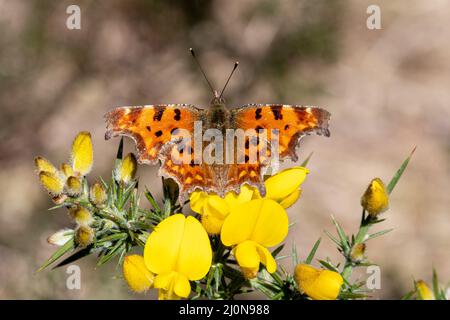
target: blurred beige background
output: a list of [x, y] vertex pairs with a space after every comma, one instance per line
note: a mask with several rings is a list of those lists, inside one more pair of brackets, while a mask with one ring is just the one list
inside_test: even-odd
[[[39, 184], [33, 168], [33, 157], [40, 154], [58, 164], [68, 159], [71, 141], [78, 131], [87, 130], [92, 133], [95, 151], [94, 177], [99, 174], [107, 178], [112, 167], [118, 140], [104, 141], [103, 113], [115, 106], [166, 103], [191, 103], [206, 108], [211, 96], [187, 49], [194, 46], [212, 82], [218, 87], [223, 84], [235, 60], [240, 60], [240, 66], [226, 93], [227, 103], [236, 106], [247, 103], [287, 103], [325, 106], [332, 114], [331, 138], [309, 137], [302, 142], [301, 158], [314, 151], [302, 199], [289, 212], [291, 220], [299, 222], [292, 228], [287, 247], [294, 239], [303, 259], [319, 236], [325, 238], [317, 254], [321, 258], [329, 256], [335, 261], [340, 258], [332, 243], [323, 236], [323, 229], [333, 230], [329, 215], [334, 214], [348, 231], [356, 231], [360, 217], [359, 198], [372, 177], [378, 176], [387, 181], [414, 146], [419, 146], [410, 165], [393, 194], [386, 222], [377, 228], [396, 228], [392, 233], [369, 242], [368, 257], [382, 267], [382, 289], [374, 293], [374, 298], [398, 298], [411, 289], [413, 277], [430, 281], [432, 265], [436, 267], [444, 281], [450, 280], [450, 88], [450, 1], [376, 0], [381, 9], [382, 30], [368, 30], [366, 8], [375, 1], [277, 1], [158, 1], [50, 1], [0, 0], [0, 299], [66, 298], [75, 299], [146, 298], [130, 294], [112, 266], [94, 270], [94, 256], [79, 262], [82, 272], [82, 290], [67, 290], [65, 269], [34, 274], [35, 269], [55, 250], [45, 240], [52, 232], [70, 224], [64, 210], [46, 212], [51, 203]], [[141, 182], [157, 194], [161, 190], [155, 167], [140, 167]], [[81, 6], [81, 30], [67, 30], [66, 9], [71, 3]], [[129, 140], [126, 149], [134, 150]]]

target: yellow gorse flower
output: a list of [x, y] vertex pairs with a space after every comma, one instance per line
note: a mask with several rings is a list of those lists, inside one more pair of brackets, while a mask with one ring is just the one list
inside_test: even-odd
[[320, 270], [306, 264], [298, 264], [295, 269], [295, 280], [299, 288], [300, 292], [305, 294], [315, 300], [334, 300], [338, 297], [343, 281], [342, 276], [336, 272], [328, 270]]
[[306, 178], [306, 175], [310, 172], [307, 168], [298, 166], [283, 170], [275, 175], [270, 177], [265, 181], [266, 193], [266, 198], [279, 202], [285, 209], [291, 206], [297, 201], [301, 194], [301, 190], [300, 187]]
[[137, 255], [129, 255], [124, 258], [123, 267], [123, 276], [129, 287], [133, 291], [139, 293], [145, 292], [152, 287], [154, 279], [154, 274], [150, 272], [146, 266], [143, 256]]
[[71, 162], [73, 171], [83, 176], [89, 173], [92, 167], [93, 163], [93, 149], [90, 132], [82, 131], [75, 138], [73, 142], [72, 147]]
[[255, 195], [256, 189], [247, 185], [243, 185], [238, 196], [233, 192], [228, 192], [224, 199], [214, 194], [210, 195], [202, 191], [194, 191], [190, 196], [191, 209], [202, 216], [201, 221], [206, 230], [210, 234], [219, 234], [221, 230], [224, 221], [230, 212], [231, 209], [237, 205], [250, 201]]
[[368, 212], [370, 216], [375, 217], [379, 214], [387, 210], [389, 206], [389, 196], [385, 186], [382, 180], [378, 178], [373, 179], [363, 195], [361, 199], [361, 204], [364, 209]]
[[[239, 205], [252, 200], [261, 198], [257, 188], [245, 184], [241, 187], [239, 195], [234, 192], [228, 192], [224, 198], [222, 198], [215, 194], [211, 194], [201, 191], [194, 191], [190, 196], [190, 205], [192, 210], [202, 216], [201, 222], [209, 234], [219, 234], [224, 221], [234, 206]], [[293, 167], [282, 171], [270, 177], [265, 181], [266, 193], [265, 198], [273, 200], [277, 202], [284, 208], [288, 208], [297, 201], [301, 194], [300, 186], [304, 181], [309, 171], [303, 167]]]
[[416, 289], [421, 300], [435, 300], [435, 297], [432, 291], [428, 286], [423, 280], [420, 280], [416, 282]]
[[135, 177], [137, 169], [137, 161], [135, 156], [133, 153], [129, 153], [124, 159], [120, 161], [116, 168], [115, 173], [115, 177], [116, 181], [119, 181], [125, 183], [123, 184], [128, 184]]
[[282, 242], [288, 234], [288, 218], [284, 208], [278, 203], [269, 199], [255, 199], [232, 208], [230, 213], [224, 222], [221, 231], [221, 241], [226, 246], [233, 246], [233, 252], [235, 257], [245, 276], [250, 277], [255, 277], [261, 263], [266, 266], [267, 272], [272, 273], [276, 271], [277, 265], [275, 260], [267, 248], [275, 246]]
[[145, 265], [150, 271], [156, 275], [154, 282], [154, 287], [159, 289], [159, 299], [176, 299], [181, 297], [186, 298], [190, 295], [191, 287], [189, 281], [199, 280], [206, 276], [211, 266], [212, 260], [212, 251], [209, 238], [207, 233], [200, 222], [195, 218], [190, 216], [186, 217], [181, 214], [175, 214], [165, 219], [156, 226], [154, 230], [149, 236], [145, 245], [144, 252]]

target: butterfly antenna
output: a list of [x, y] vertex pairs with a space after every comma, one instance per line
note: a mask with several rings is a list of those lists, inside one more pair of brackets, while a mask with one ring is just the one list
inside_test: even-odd
[[219, 100], [221, 98], [230, 80], [233, 75], [239, 64], [239, 63], [237, 60], [234, 65], [233, 69], [230, 74], [221, 92], [219, 96]]
[[199, 62], [197, 59], [197, 58], [193, 49], [194, 48], [191, 48], [189, 49], [193, 57], [201, 72], [210, 88], [213, 94], [215, 94], [215, 91], [212, 86], [206, 75]]

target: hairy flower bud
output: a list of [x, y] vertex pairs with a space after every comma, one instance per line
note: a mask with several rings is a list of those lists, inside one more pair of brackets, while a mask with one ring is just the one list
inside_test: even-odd
[[91, 213], [85, 208], [81, 206], [75, 206], [69, 209], [69, 214], [70, 216], [77, 224], [82, 225], [88, 226], [89, 225], [93, 222], [93, 219]]
[[61, 163], [60, 169], [61, 173], [65, 176], [66, 179], [71, 176], [75, 176], [75, 174], [72, 168], [69, 164], [65, 163], [63, 163], [62, 165]]
[[122, 161], [121, 160], [115, 170], [115, 177], [116, 181], [123, 182], [124, 184], [128, 184], [132, 179], [134, 179], [137, 169], [137, 161], [135, 156], [133, 153], [129, 153]]
[[74, 140], [72, 146], [71, 162], [72, 166], [74, 172], [84, 176], [89, 173], [92, 167], [93, 163], [93, 149], [90, 132], [83, 131], [78, 134]]
[[95, 206], [99, 207], [103, 207], [107, 199], [107, 195], [105, 190], [101, 184], [97, 182], [91, 186], [89, 196], [90, 200]]
[[364, 209], [368, 212], [370, 216], [375, 217], [379, 214], [387, 210], [389, 206], [389, 196], [387, 192], [386, 188], [382, 180], [378, 178], [374, 178], [371, 182], [361, 199], [361, 204]]
[[71, 176], [67, 179], [66, 184], [66, 191], [69, 196], [75, 197], [81, 194], [82, 190], [82, 184], [80, 179], [76, 177], [72, 176]]
[[48, 192], [54, 196], [58, 196], [59, 195], [63, 192], [64, 188], [64, 183], [58, 174], [46, 171], [43, 171], [39, 173], [39, 178], [41, 183]]
[[76, 228], [75, 233], [75, 243], [80, 247], [85, 247], [92, 243], [94, 238], [94, 230], [88, 226], [85, 225], [81, 225]]
[[358, 263], [358, 262], [362, 262], [365, 258], [364, 253], [365, 255], [366, 244], [364, 243], [360, 243], [355, 245], [354, 245], [350, 253], [350, 257], [352, 261]]
[[54, 173], [52, 174], [57, 174], [58, 171], [54, 165], [48, 160], [42, 157], [37, 157], [34, 159], [35, 165], [35, 166], [38, 172], [43, 172], [41, 171], [47, 172]]

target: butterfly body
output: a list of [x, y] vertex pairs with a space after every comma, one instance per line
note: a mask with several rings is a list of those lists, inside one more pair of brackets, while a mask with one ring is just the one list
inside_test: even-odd
[[[229, 191], [234, 191], [238, 193], [242, 184], [248, 184], [258, 188], [261, 194], [265, 194], [263, 176], [269, 164], [267, 160], [270, 156], [271, 148], [265, 151], [264, 146], [271, 143], [271, 132], [264, 141], [258, 136], [246, 136], [241, 148], [236, 148], [235, 153], [241, 152], [240, 161], [238, 155], [225, 163], [207, 163], [202, 160], [203, 153], [197, 151], [208, 145], [205, 141], [189, 140], [179, 144], [180, 139], [176, 135], [177, 129], [182, 129], [196, 136], [197, 123], [201, 123], [200, 132], [204, 136], [211, 128], [225, 135], [231, 129], [236, 130], [240, 129], [257, 133], [263, 129], [276, 132], [280, 148], [276, 151], [280, 160], [288, 159], [297, 160], [296, 147], [303, 136], [313, 133], [329, 136], [328, 123], [330, 115], [326, 110], [314, 107], [274, 104], [270, 105], [261, 105], [253, 104], [233, 109], [227, 108], [223, 99], [215, 95], [208, 109], [200, 109], [190, 105], [153, 105], [138, 107], [118, 107], [105, 114], [107, 125], [106, 139], [119, 135], [129, 136], [135, 141], [138, 152], [138, 159], [141, 163], [154, 164], [160, 161], [160, 175], [172, 178], [177, 182], [180, 188], [180, 196], [198, 189], [223, 195]], [[251, 162], [250, 151], [257, 149], [260, 153], [256, 162]], [[225, 143], [222, 150], [226, 154]]]

